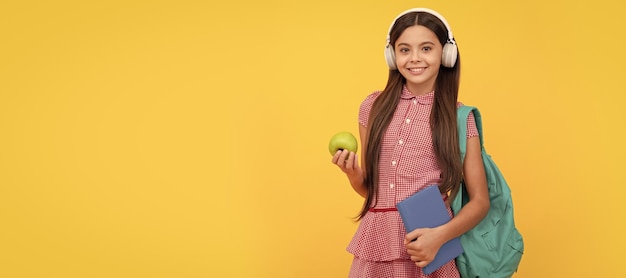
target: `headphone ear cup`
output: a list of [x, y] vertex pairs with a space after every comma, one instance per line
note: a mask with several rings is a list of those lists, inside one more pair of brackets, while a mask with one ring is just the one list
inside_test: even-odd
[[388, 44], [387, 44], [384, 51], [385, 55], [385, 58], [390, 70], [396, 70], [397, 68], [395, 60], [395, 55], [393, 47], [392, 47]]
[[456, 44], [454, 43], [448, 42], [444, 45], [442, 55], [442, 66], [449, 68], [453, 68], [456, 63], [457, 58], [458, 54], [458, 50]]

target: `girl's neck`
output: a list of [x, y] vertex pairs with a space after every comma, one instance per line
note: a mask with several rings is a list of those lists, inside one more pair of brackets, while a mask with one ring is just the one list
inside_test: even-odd
[[421, 86], [417, 87], [413, 86], [409, 86], [408, 83], [406, 87], [414, 96], [421, 96], [426, 95], [435, 90], [434, 87], [435, 86]]
[[434, 89], [434, 84], [430, 84], [426, 85], [427, 84], [422, 85], [410, 84], [406, 84], [407, 89], [414, 95], [416, 96], [420, 96], [425, 95], [432, 92]]

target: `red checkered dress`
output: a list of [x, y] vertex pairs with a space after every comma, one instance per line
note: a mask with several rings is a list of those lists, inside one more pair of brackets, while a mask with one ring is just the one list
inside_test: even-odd
[[[347, 250], [355, 256], [350, 273], [350, 277], [394, 278], [405, 277], [460, 277], [453, 260], [430, 275], [425, 275], [410, 259], [403, 242], [406, 233], [398, 211], [384, 211], [385, 208], [395, 208], [396, 204], [425, 187], [440, 182], [440, 173], [433, 147], [429, 119], [435, 92], [420, 96], [415, 96], [405, 87], [402, 92], [400, 101], [390, 124], [382, 140], [379, 167], [378, 202], [372, 207], [383, 211], [368, 212], [361, 220], [360, 224]], [[359, 113], [359, 123], [366, 127], [373, 102], [381, 92], [375, 92], [366, 97], [361, 105]], [[468, 138], [479, 135], [472, 115], [468, 122]], [[452, 211], [448, 208], [451, 216]]]

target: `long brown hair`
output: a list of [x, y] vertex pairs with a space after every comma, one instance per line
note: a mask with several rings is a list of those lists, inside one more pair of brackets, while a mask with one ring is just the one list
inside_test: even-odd
[[[460, 154], [456, 120], [456, 106], [458, 97], [460, 74], [460, 56], [457, 56], [457, 61], [453, 68], [440, 67], [435, 86], [435, 95], [430, 118], [430, 124], [434, 149], [441, 172], [441, 182], [439, 186], [440, 192], [450, 193], [453, 197], [458, 190], [462, 179], [462, 165]], [[373, 104], [369, 118], [367, 132], [367, 144], [364, 148], [365, 175], [365, 184], [368, 190], [368, 194], [366, 198], [361, 212], [357, 219], [361, 219], [367, 212], [372, 205], [376, 203], [379, 178], [379, 157], [382, 139], [392, 119], [399, 101], [406, 80], [398, 70], [390, 70], [386, 87]], [[390, 32], [390, 43], [393, 47], [396, 41], [405, 29], [412, 26], [419, 25], [423, 26], [435, 33], [442, 45], [447, 41], [448, 35], [446, 27], [437, 17], [425, 12], [413, 12], [404, 15], [397, 19]]]

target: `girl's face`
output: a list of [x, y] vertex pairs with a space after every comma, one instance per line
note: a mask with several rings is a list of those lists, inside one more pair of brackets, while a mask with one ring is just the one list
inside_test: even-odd
[[442, 46], [434, 32], [423, 26], [419, 25], [415, 25], [405, 29], [395, 43], [394, 48], [397, 67], [399, 71], [405, 78], [407, 83], [407, 87], [413, 94], [420, 95], [426, 94], [432, 91], [440, 68], [442, 56]]

